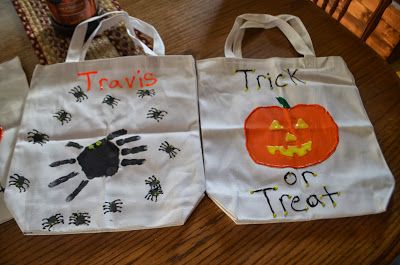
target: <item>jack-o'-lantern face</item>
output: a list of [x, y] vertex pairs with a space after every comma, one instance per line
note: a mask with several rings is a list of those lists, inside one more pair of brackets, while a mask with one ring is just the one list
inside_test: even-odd
[[284, 108], [276, 106], [260, 107], [253, 110], [247, 118], [245, 122], [246, 147], [251, 157], [256, 163], [268, 166], [281, 168], [285, 167], [302, 168], [319, 163], [327, 159], [336, 149], [338, 142], [338, 127], [331, 116], [326, 109], [319, 105], [307, 105], [303, 104], [297, 105], [292, 108], [288, 105]]

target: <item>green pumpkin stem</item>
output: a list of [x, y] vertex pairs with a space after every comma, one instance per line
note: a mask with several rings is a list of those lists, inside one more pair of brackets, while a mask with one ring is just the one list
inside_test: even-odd
[[278, 97], [276, 98], [281, 105], [285, 108], [291, 108], [291, 107], [287, 101], [282, 97]]

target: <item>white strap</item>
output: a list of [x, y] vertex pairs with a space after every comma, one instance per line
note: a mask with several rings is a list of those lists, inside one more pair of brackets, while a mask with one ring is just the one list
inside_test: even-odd
[[[162, 40], [155, 28], [151, 25], [134, 17], [130, 17], [125, 11], [113, 11], [99, 16], [93, 17], [80, 23], [76, 28], [72, 37], [65, 62], [77, 62], [84, 61], [86, 54], [91, 42], [95, 36], [114, 26], [118, 25], [119, 23], [124, 22], [127, 29], [127, 33], [134, 42], [134, 43], [142, 48], [146, 54], [156, 56], [165, 54], [165, 48]], [[134, 29], [136, 29], [153, 38], [153, 51], [141, 41], [136, 35]], [[88, 23], [93, 21], [98, 20], [111, 15], [113, 16], [100, 21], [97, 27], [85, 42], [85, 38], [88, 26]]]
[[290, 15], [285, 15], [273, 16], [265, 14], [244, 14], [236, 18], [234, 25], [225, 42], [225, 56], [227, 57], [242, 58], [241, 44], [244, 36], [244, 32], [246, 28], [263, 28], [267, 29], [277, 27], [282, 31], [298, 53], [306, 57], [315, 57], [315, 54], [311, 39], [306, 29], [301, 21], [298, 17]]

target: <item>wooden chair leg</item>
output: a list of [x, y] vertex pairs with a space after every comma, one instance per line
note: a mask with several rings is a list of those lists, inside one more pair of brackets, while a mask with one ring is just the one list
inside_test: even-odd
[[342, 21], [341, 20], [347, 11], [350, 4], [352, 0], [345, 0], [343, 7], [339, 14], [338, 19], [338, 21]]
[[367, 25], [362, 34], [361, 39], [361, 40], [365, 42], [373, 31], [374, 31], [380, 20], [383, 14], [386, 9], [392, 2], [392, 0], [381, 0], [378, 5], [378, 6], [371, 16], [368, 20]]
[[330, 0], [324, 0], [322, 5], [322, 9], [325, 10], [326, 10], [327, 5], [329, 1]]
[[329, 15], [332, 16], [336, 10], [338, 6], [340, 0], [335, 0], [333, 3], [331, 8], [329, 12]]
[[400, 42], [397, 43], [397, 44], [391, 52], [391, 53], [387, 59], [387, 60], [389, 63], [393, 63], [395, 61], [400, 58]]

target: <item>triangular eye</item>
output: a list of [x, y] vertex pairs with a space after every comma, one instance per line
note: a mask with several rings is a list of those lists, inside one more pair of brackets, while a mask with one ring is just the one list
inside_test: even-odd
[[303, 119], [299, 118], [297, 121], [297, 122], [295, 126], [296, 129], [305, 129], [309, 127], [309, 126]]
[[283, 129], [283, 127], [277, 120], [273, 120], [270, 126], [269, 127], [270, 130], [279, 130]]

